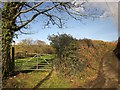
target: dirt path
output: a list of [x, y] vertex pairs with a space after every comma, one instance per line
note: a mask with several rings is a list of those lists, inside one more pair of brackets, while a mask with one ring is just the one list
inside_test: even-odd
[[120, 85], [118, 83], [118, 71], [120, 71], [119, 69], [120, 69], [118, 66], [120, 65], [120, 62], [113, 53], [106, 53], [101, 60], [101, 62], [99, 66], [99, 70], [97, 78], [95, 80], [91, 81], [87, 84], [86, 83], [85, 87], [90, 88], [119, 88], [120, 90]]
[[103, 88], [116, 88], [117, 87], [118, 89], [118, 68], [119, 70], [118, 66], [120, 65], [119, 63], [120, 63], [118, 59], [113, 55], [115, 54], [110, 54], [112, 53], [108, 54], [103, 58], [103, 72], [104, 70], [103, 74], [104, 72], [105, 82]]

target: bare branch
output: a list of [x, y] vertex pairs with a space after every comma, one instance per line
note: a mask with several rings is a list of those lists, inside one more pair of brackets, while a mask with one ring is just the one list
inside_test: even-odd
[[20, 9], [18, 11], [20, 12], [22, 9], [24, 5], [23, 3], [20, 8], [19, 6], [18, 8]]
[[[71, 11], [67, 9], [66, 5], [65, 7], [64, 5], [65, 9], [63, 9], [58, 7], [56, 7], [62, 11], [66, 12], [72, 17], [77, 20], [77, 18], [74, 16], [72, 15], [75, 15], [81, 17], [82, 16], [83, 17], [87, 17], [98, 18], [99, 16], [98, 14], [98, 16], [94, 14], [85, 14], [78, 12], [74, 10], [71, 10]], [[78, 19], [78, 20], [79, 20], [80, 19]]]
[[[60, 3], [56, 4], [55, 6], [51, 6], [53, 7], [47, 9], [40, 12], [40, 11], [34, 15], [33, 15], [31, 19], [26, 22], [22, 25], [17, 27], [16, 31], [17, 31], [22, 28], [28, 24], [33, 20], [39, 15], [49, 11], [56, 7], [60, 5]], [[34, 9], [34, 8], [33, 7], [33, 9]]]
[[24, 32], [21, 30], [18, 31], [22, 34], [33, 34], [35, 33], [28, 32]]
[[20, 23], [23, 24], [23, 22], [20, 16], [19, 15]]
[[[62, 26], [62, 22], [61, 18], [57, 17], [59, 16], [52, 15], [47, 12], [48, 13], [42, 13], [45, 15], [48, 17], [49, 17], [49, 19], [46, 25], [44, 26], [48, 26], [50, 23], [51, 20], [52, 24], [56, 24], [60, 29]], [[60, 24], [60, 25], [56, 23], [54, 19], [53, 18], [53, 17], [57, 18], [59, 20]], [[38, 11], [36, 12], [41, 12], [39, 10], [34, 8], [33, 10]], [[32, 7], [28, 5], [26, 5], [29, 7]], [[55, 5], [55, 4], [54, 3], [54, 5]]]
[[13, 8], [18, 9], [21, 5], [21, 3], [18, 4]]
[[[27, 4], [25, 4], [25, 5], [30, 8], [33, 7]], [[32, 9], [35, 10], [35, 11], [40, 12], [38, 9], [34, 8]]]
[[71, 14], [65, 6], [64, 7], [65, 9], [68, 14], [69, 15], [76, 20], [80, 20], [81, 22], [81, 19], [77, 18]]
[[[67, 2], [62, 3], [64, 2], [52, 3], [55, 5], [50, 7], [49, 7], [42, 10], [39, 10], [35, 7], [37, 7], [43, 3], [44, 2], [39, 3], [33, 6], [33, 7], [27, 4], [24, 5], [30, 8], [29, 9], [21, 11], [20, 13], [24, 13], [32, 10], [37, 12], [29, 19], [29, 20], [25, 22], [20, 26], [17, 27], [16, 31], [17, 31], [22, 28], [26, 26], [28, 24], [38, 16], [41, 14], [42, 16], [42, 14], [48, 17], [49, 18], [49, 22], [47, 22], [47, 25], [51, 23], [50, 22], [54, 25], [56, 25], [60, 28], [61, 28], [63, 24], [62, 21], [62, 20], [59, 16], [51, 14], [50, 12], [49, 14], [49, 11], [55, 8], [58, 10], [63, 11], [61, 12], [65, 12], [70, 16], [76, 20], [81, 20], [81, 17], [91, 17], [95, 18], [100, 17], [94, 14], [87, 14], [79, 12], [75, 10], [74, 11], [74, 7], [77, 7], [72, 4]], [[86, 2], [82, 3], [80, 4], [82, 5]]]
[[21, 13], [25, 13], [30, 11], [35, 8], [44, 3], [42, 2], [39, 3], [30, 8], [26, 10], [23, 10], [16, 14], [13, 18], [15, 18], [21, 14]]
[[37, 17], [40, 13], [36, 13], [38, 14], [33, 15], [33, 17], [22, 25], [17, 28], [16, 30], [19, 30], [28, 24]]
[[[50, 20], [49, 21], [52, 21], [50, 22], [54, 25], [56, 25], [60, 28], [62, 28], [63, 25], [62, 20], [61, 18], [55, 15], [52, 15], [48, 13], [44, 13], [45, 16], [46, 14], [47, 18], [48, 16]], [[59, 23], [59, 25], [55, 19], [52, 18], [54, 18], [58, 19]], [[48, 21], [47, 25], [50, 23]]]

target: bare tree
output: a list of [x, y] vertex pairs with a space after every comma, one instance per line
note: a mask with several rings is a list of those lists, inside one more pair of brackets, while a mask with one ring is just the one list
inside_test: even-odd
[[29, 38], [25, 39], [24, 39], [19, 42], [18, 45], [29, 45], [27, 46], [32, 45], [34, 44], [34, 41], [31, 39]]
[[46, 43], [45, 42], [40, 40], [36, 40], [35, 43], [37, 45], [46, 45]]

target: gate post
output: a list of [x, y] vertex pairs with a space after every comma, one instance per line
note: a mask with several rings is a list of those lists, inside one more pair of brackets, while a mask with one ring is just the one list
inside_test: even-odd
[[14, 72], [15, 68], [15, 61], [14, 57], [15, 51], [14, 47], [12, 47], [12, 68]]

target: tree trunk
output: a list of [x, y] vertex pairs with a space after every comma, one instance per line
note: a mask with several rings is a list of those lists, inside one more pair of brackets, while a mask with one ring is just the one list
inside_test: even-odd
[[115, 54], [118, 58], [120, 61], [120, 37], [119, 37], [116, 49], [114, 51]]
[[11, 59], [10, 54], [11, 45], [15, 30], [16, 26], [15, 21], [17, 20], [13, 19], [13, 18], [17, 12], [18, 11], [13, 8], [16, 6], [16, 3], [12, 3], [8, 2], [9, 3], [4, 3], [4, 6], [2, 12], [2, 70], [3, 80], [4, 78], [4, 77], [8, 76], [12, 73], [14, 69], [12, 68], [15, 68], [11, 66], [14, 65], [11, 63], [13, 63]]
[[12, 71], [13, 70], [11, 66], [12, 61], [10, 56], [10, 52], [12, 39], [12, 34], [9, 32], [12, 30], [7, 29], [9, 30], [2, 29], [2, 35], [3, 33], [2, 40], [2, 70], [3, 76], [8, 76]]

